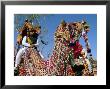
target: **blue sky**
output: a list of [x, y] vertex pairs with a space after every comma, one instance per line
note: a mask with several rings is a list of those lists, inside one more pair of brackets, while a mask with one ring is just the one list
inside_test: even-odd
[[[39, 35], [39, 40], [41, 39], [45, 41], [46, 42], [48, 42], [48, 45], [45, 45], [40, 42], [40, 44], [38, 48], [42, 53], [46, 60], [47, 59], [48, 59], [49, 56], [51, 56], [53, 47], [54, 47], [54, 33], [58, 25], [60, 24], [61, 20], [66, 20], [64, 21], [69, 22], [82, 21], [84, 18], [90, 26], [90, 30], [88, 34], [89, 41], [91, 49], [93, 56], [94, 57], [97, 59], [97, 15], [95, 14], [47, 14], [49, 15], [45, 15], [38, 18], [40, 19], [38, 19], [40, 24], [42, 28], [41, 30], [42, 32], [40, 36]], [[25, 19], [27, 18], [28, 14], [26, 15], [16, 15], [15, 13], [14, 18], [14, 27], [15, 33], [14, 31], [14, 36], [15, 40], [14, 38], [15, 44], [16, 42], [17, 33], [16, 28], [19, 26], [17, 25], [22, 26], [23, 24]], [[85, 47], [85, 43], [83, 38], [81, 38], [80, 40], [80, 44], [81, 43], [83, 47]], [[33, 23], [34, 25], [38, 23], [36, 20], [33, 20]], [[17, 24], [16, 22], [17, 19]]]

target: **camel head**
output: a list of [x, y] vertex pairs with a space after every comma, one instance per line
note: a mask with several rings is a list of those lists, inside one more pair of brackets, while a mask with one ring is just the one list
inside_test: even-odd
[[69, 41], [70, 43], [71, 38], [77, 39], [79, 34], [81, 34], [83, 31], [87, 33], [89, 30], [89, 26], [86, 21], [77, 22], [67, 23], [67, 22], [63, 20], [57, 28], [56, 32], [55, 33], [55, 39], [59, 39]]

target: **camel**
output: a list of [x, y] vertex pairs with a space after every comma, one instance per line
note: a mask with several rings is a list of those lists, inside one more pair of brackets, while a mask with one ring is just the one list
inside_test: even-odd
[[[87, 38], [87, 34], [89, 31], [89, 27], [85, 21], [79, 22], [66, 23], [65, 21], [62, 21], [60, 25], [58, 26], [54, 35], [54, 40], [55, 42], [53, 50], [51, 57], [47, 60], [42, 59], [38, 51], [37, 51], [33, 48], [28, 48], [24, 54], [23, 54], [21, 63], [20, 64], [18, 68], [19, 76], [74, 76], [79, 75], [77, 76], [84, 75], [83, 73], [84, 70], [88, 70], [88, 65], [87, 54], [85, 57], [85, 52], [81, 49], [83, 49], [81, 43], [80, 45], [79, 39], [83, 36], [82, 33], [84, 30], [86, 37]], [[86, 43], [87, 47], [87, 49], [89, 49], [88, 40], [88, 39], [87, 39], [86, 40], [84, 35], [84, 39]], [[80, 59], [81, 62], [76, 61], [79, 60], [80, 56], [83, 59]], [[89, 75], [89, 73], [88, 71], [85, 75]], [[81, 73], [78, 73], [79, 71]], [[86, 61], [85, 59], [86, 57]], [[78, 72], [77, 71], [78, 69]]]

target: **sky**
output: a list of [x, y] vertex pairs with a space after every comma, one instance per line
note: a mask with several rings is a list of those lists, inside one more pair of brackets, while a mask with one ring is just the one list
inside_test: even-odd
[[[40, 41], [38, 49], [39, 49], [44, 57], [44, 59], [48, 59], [51, 56], [53, 47], [54, 47], [54, 33], [56, 30], [56, 29], [61, 22], [63, 20], [64, 20], [68, 23], [72, 22], [81, 21], [84, 19], [90, 26], [90, 30], [88, 34], [88, 37], [91, 49], [92, 54], [95, 59], [97, 59], [97, 15], [95, 14], [49, 14], [45, 15], [40, 15], [40, 16], [37, 21], [35, 18], [33, 21], [33, 25], [35, 25], [39, 23], [41, 26], [41, 34], [40, 34], [38, 39], [41, 40], [41, 39], [47, 43], [49, 44], [45, 45], [40, 42]], [[16, 43], [17, 32], [16, 29], [17, 29], [22, 26], [23, 26], [23, 24], [26, 18], [27, 19], [29, 15], [29, 14], [22, 15], [16, 14], [14, 16], [14, 46]], [[80, 42], [81, 44], [85, 49], [85, 46], [86, 48], [85, 43], [83, 38], [80, 38]]]

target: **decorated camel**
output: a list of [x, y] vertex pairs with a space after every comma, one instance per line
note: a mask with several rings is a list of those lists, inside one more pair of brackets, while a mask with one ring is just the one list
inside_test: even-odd
[[[48, 60], [44, 60], [40, 55], [38, 50], [33, 47], [33, 46], [26, 49], [25, 53], [22, 54], [21, 60], [19, 65], [15, 74], [16, 76], [16, 74], [20, 76], [78, 76], [82, 75], [87, 76], [85, 75], [90, 75], [90, 70], [89, 66], [90, 66], [89, 58], [87, 55], [87, 54], [91, 54], [89, 55], [92, 56], [90, 47], [89, 45], [87, 33], [89, 32], [89, 28], [88, 24], [84, 21], [78, 22], [67, 23], [63, 20], [59, 26], [58, 26], [54, 35], [54, 46], [53, 51], [51, 56]], [[38, 32], [40, 31], [40, 28], [34, 29], [37, 27], [33, 27], [32, 24], [26, 23], [22, 29], [21, 31], [22, 33], [28, 30], [32, 30], [32, 29]], [[79, 38], [83, 37], [86, 45], [86, 46], [85, 50], [80, 43]], [[17, 41], [18, 45], [21, 41], [23, 37], [19, 35], [21, 39], [18, 39]], [[22, 30], [24, 29], [25, 27], [25, 30]]]

